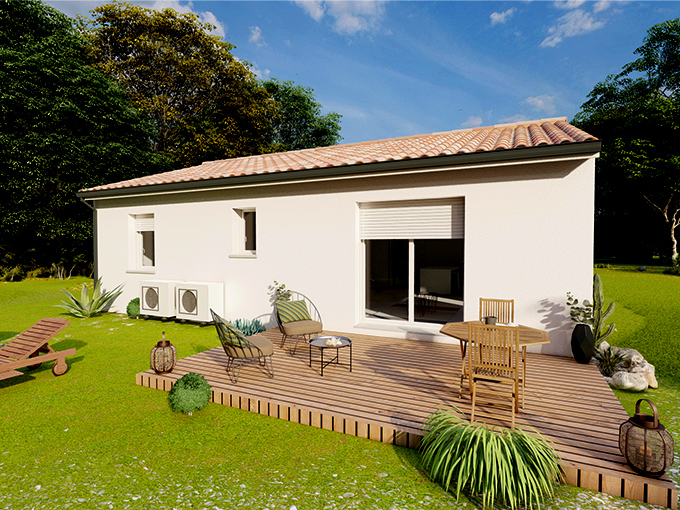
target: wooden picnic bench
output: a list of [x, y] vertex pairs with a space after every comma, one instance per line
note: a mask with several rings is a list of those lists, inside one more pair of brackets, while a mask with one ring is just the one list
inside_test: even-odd
[[56, 318], [44, 318], [0, 348], [0, 380], [22, 375], [24, 374], [15, 369], [32, 366], [36, 367], [45, 362], [56, 360], [51, 372], [56, 376], [63, 375], [69, 369], [65, 358], [76, 354], [76, 348], [56, 351], [49, 345], [49, 341], [57, 334], [70, 324], [68, 320]]

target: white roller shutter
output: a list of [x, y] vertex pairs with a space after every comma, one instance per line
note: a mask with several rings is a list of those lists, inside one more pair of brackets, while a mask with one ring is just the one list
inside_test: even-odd
[[144, 214], [140, 215], [135, 215], [135, 229], [137, 232], [154, 231], [154, 214]]
[[384, 202], [364, 203], [360, 204], [360, 235], [362, 240], [376, 239], [464, 239], [464, 198]]

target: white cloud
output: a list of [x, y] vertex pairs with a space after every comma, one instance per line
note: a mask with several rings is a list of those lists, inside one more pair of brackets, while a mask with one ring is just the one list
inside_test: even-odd
[[548, 29], [549, 36], [544, 39], [539, 46], [544, 47], [555, 47], [566, 38], [572, 37], [585, 34], [601, 28], [606, 24], [602, 21], [598, 21], [590, 14], [580, 9], [576, 9], [567, 13], [559, 18], [556, 24]]
[[535, 110], [544, 112], [548, 114], [553, 114], [557, 111], [554, 102], [554, 96], [546, 95], [541, 95], [539, 96], [527, 97], [524, 102], [528, 104]]
[[501, 13], [499, 12], [494, 12], [490, 15], [491, 21], [491, 25], [502, 24], [506, 23], [512, 16], [517, 10], [513, 7]]
[[253, 26], [249, 28], [250, 32], [249, 42], [255, 44], [259, 47], [265, 46], [266, 44], [263, 37], [261, 28], [257, 26]]
[[361, 1], [347, 0], [297, 0], [294, 2], [316, 21], [321, 21], [327, 14], [332, 20], [334, 29], [337, 33], [352, 35], [362, 31], [369, 31], [378, 27], [384, 15], [385, 8], [383, 0], [365, 0]]
[[557, 0], [554, 2], [554, 6], [559, 9], [565, 9], [569, 10], [578, 8], [585, 3], [585, 0]]
[[612, 2], [609, 0], [600, 0], [596, 1], [593, 7], [593, 12], [597, 13], [605, 10], [609, 8], [610, 7]]
[[272, 70], [268, 69], [260, 69], [256, 63], [252, 63], [252, 67], [250, 69], [255, 75], [258, 79], [267, 79], [270, 75]]
[[151, 5], [150, 9], [160, 10], [167, 8], [173, 9], [179, 13], [190, 13], [197, 14], [202, 22], [213, 24], [216, 28], [212, 30], [212, 34], [221, 37], [225, 36], [227, 29], [226, 25], [220, 22], [214, 14], [210, 11], [198, 11], [194, 10], [193, 2], [187, 2], [186, 4], [182, 5], [179, 0], [157, 0]]
[[482, 126], [483, 120], [481, 116], [470, 116], [467, 120], [462, 123], [461, 122], [461, 127], [466, 128], [470, 128]]

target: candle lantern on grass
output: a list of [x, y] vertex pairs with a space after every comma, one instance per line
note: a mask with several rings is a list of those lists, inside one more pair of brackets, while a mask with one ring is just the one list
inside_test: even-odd
[[162, 334], [162, 340], [157, 343], [155, 347], [152, 348], [150, 355], [150, 362], [151, 368], [160, 374], [171, 372], [175, 366], [177, 358], [176, 348], [170, 342], [165, 339], [165, 331]]
[[[622, 453], [633, 470], [643, 475], [656, 477], [660, 476], [672, 465], [674, 458], [674, 443], [672, 437], [658, 419], [657, 407], [649, 399], [641, 399], [636, 402], [635, 414], [627, 421], [621, 424], [619, 434], [619, 446]], [[640, 414], [640, 405], [644, 400], [652, 407], [653, 415]]]

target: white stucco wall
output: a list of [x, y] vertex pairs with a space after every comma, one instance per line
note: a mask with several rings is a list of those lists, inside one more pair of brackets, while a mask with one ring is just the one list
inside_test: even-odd
[[[139, 280], [158, 279], [223, 282], [225, 291], [225, 318], [259, 318], [272, 326], [271, 286], [274, 279], [309, 296], [320, 310], [326, 330], [448, 341], [448, 337], [435, 334], [441, 326], [393, 324], [363, 320], [364, 254], [358, 231], [358, 203], [382, 201], [456, 197], [465, 198], [465, 320], [478, 318], [478, 297], [515, 298], [515, 321], [549, 331], [551, 344], [534, 350], [568, 356], [571, 327], [565, 302], [567, 290], [578, 296], [589, 296], [592, 284], [594, 191], [594, 158], [576, 160], [462, 169], [389, 176], [274, 185], [140, 197], [97, 200], [97, 271], [107, 289], [125, 281], [125, 291], [115, 304], [115, 310], [124, 311], [127, 302], [138, 295]], [[153, 213], [155, 221], [156, 266], [152, 275], [128, 270], [130, 215]], [[229, 258], [233, 251], [233, 209], [255, 208], [257, 212], [257, 258]]]

